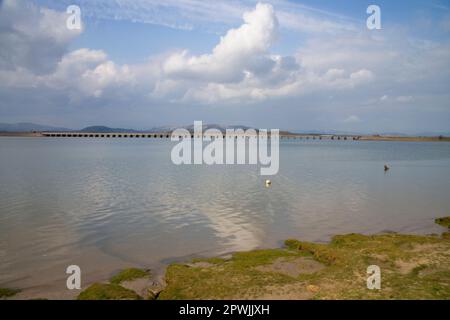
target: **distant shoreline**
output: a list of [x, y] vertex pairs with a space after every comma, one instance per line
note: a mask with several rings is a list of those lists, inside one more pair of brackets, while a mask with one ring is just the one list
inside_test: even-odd
[[376, 136], [362, 136], [360, 140], [373, 141], [403, 141], [408, 142], [406, 141], [419, 142], [450, 142], [450, 137], [446, 137], [442, 136], [443, 137], [435, 136], [430, 137], [410, 136], [380, 136], [374, 135]]
[[[371, 135], [348, 135], [326, 134], [302, 134], [288, 133], [280, 132], [280, 139], [291, 139], [334, 140], [346, 140], [369, 141], [393, 141], [416, 142], [450, 142], [450, 137], [442, 136], [413, 136]], [[67, 132], [0, 132], [0, 137], [48, 137], [97, 138], [170, 138], [170, 132], [151, 132], [147, 133], [141, 132], [116, 132], [75, 132], [69, 131]]]

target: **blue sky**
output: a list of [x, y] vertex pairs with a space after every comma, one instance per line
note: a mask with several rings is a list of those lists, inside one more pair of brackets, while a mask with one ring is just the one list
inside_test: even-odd
[[[228, 23], [216, 23], [213, 15], [205, 22], [196, 22], [194, 17], [184, 17], [178, 21], [181, 26], [186, 25], [191, 26], [188, 30], [175, 27], [168, 27], [162, 24], [146, 22], [135, 22], [130, 19], [117, 20], [112, 16], [120, 12], [120, 6], [111, 6], [114, 10], [107, 17], [96, 14], [100, 9], [95, 5], [95, 1], [64, 0], [60, 1], [39, 0], [37, 3], [63, 12], [69, 4], [76, 4], [83, 7], [91, 1], [84, 18], [86, 29], [71, 45], [72, 49], [87, 47], [105, 50], [113, 60], [119, 63], [138, 63], [144, 61], [149, 55], [161, 53], [174, 48], [188, 48], [192, 52], [198, 54], [208, 52], [217, 42], [217, 35], [223, 34], [231, 27], [239, 27], [241, 19], [233, 19]], [[425, 19], [437, 21], [450, 12], [442, 8], [449, 7], [448, 1], [426, 1], [414, 0], [412, 1], [379, 1], [375, 2], [383, 9], [383, 25], [396, 25], [410, 28], [412, 23]], [[317, 1], [286, 1], [301, 8], [306, 7], [307, 11], [329, 20], [347, 21], [360, 28], [365, 28], [367, 15], [366, 8], [375, 1], [351, 0], [339, 1], [321, 0]], [[273, 50], [282, 54], [291, 54], [303, 44], [309, 34], [284, 28], [278, 42], [274, 45]], [[413, 31], [417, 34], [421, 33], [431, 38], [448, 37], [448, 34], [418, 27]], [[165, 10], [169, 20], [172, 21], [174, 13], [179, 11], [176, 5], [172, 5], [172, 10]], [[244, 2], [250, 9], [257, 1]], [[151, 11], [144, 14], [151, 16]]]
[[[0, 9], [0, 122], [30, 121], [61, 126], [77, 127], [97, 124], [141, 128], [163, 125], [185, 125], [199, 119], [206, 122], [299, 130], [335, 130], [377, 132], [397, 132], [450, 131], [450, 95], [448, 91], [450, 76], [450, 1], [348, 1], [286, 1], [220, 0], [216, 1], [170, 0], [163, 2], [151, 0], [104, 0], [20, 1], [3, 0]], [[81, 8], [83, 29], [76, 31], [65, 28], [66, 6], [76, 4]], [[370, 3], [381, 7], [382, 30], [366, 29], [366, 8]]]

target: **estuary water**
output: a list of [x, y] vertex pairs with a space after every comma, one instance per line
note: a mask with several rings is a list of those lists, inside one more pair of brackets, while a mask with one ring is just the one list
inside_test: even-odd
[[[165, 139], [117, 139], [1, 137], [0, 142], [0, 287], [19, 287], [30, 297], [69, 298], [79, 293], [66, 288], [66, 267], [73, 264], [81, 266], [83, 287], [94, 281], [105, 280], [120, 269], [132, 266], [158, 270], [170, 262], [205, 256], [213, 256], [235, 251], [281, 246], [284, 239], [293, 238], [312, 241], [328, 241], [333, 235], [354, 232], [369, 234], [390, 231], [417, 234], [441, 233], [444, 229], [434, 224], [434, 217], [450, 215], [450, 144], [445, 142], [406, 142], [306, 140], [280, 140], [280, 173], [270, 177], [273, 186], [266, 188], [257, 165], [173, 165], [169, 155], [175, 143]], [[384, 173], [383, 164], [388, 164], [391, 169]]]

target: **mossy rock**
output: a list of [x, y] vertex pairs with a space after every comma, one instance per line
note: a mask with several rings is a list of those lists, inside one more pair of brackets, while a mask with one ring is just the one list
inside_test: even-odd
[[18, 289], [4, 288], [0, 288], [0, 298], [5, 298], [13, 296], [20, 292], [20, 290]]
[[130, 281], [146, 277], [150, 277], [150, 272], [146, 270], [142, 269], [134, 268], [131, 268], [123, 270], [116, 275], [111, 278], [110, 281], [113, 284], [119, 284], [125, 281]]
[[125, 288], [117, 284], [109, 284], [95, 283], [79, 294], [77, 298], [79, 300], [141, 300], [142, 298], [137, 294], [133, 291]]
[[439, 224], [440, 225], [445, 227], [450, 228], [450, 216], [448, 217], [444, 217], [435, 219], [435, 223]]

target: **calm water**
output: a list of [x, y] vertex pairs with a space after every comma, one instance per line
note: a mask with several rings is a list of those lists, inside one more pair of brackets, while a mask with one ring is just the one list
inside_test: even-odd
[[[174, 166], [170, 160], [171, 142], [147, 139], [0, 138], [0, 287], [20, 287], [44, 296], [62, 297], [75, 294], [65, 289], [65, 269], [70, 263], [81, 266], [83, 283], [105, 279], [119, 269], [129, 266], [158, 268], [175, 259], [185, 259], [192, 256], [210, 256], [238, 250], [280, 246], [283, 240], [289, 238], [326, 242], [332, 235], [351, 232], [374, 233], [390, 231], [421, 234], [440, 233], [443, 229], [433, 223], [433, 218], [450, 214], [450, 143], [324, 141], [308, 140], [282, 141], [280, 147], [280, 172], [271, 178], [273, 187], [266, 189], [258, 167], [249, 165], [219, 166]], [[386, 174], [382, 169], [385, 162], [392, 167]]]

